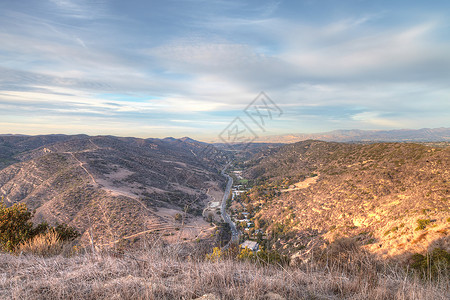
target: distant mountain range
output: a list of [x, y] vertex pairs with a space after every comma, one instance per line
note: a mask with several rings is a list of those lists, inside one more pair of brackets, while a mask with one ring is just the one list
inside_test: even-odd
[[328, 132], [320, 133], [304, 134], [300, 133], [296, 134], [280, 135], [261, 137], [256, 141], [260, 142], [283, 143], [292, 143], [307, 140], [317, 140], [339, 142], [427, 142], [450, 141], [450, 128], [440, 127], [442, 128], [405, 129], [393, 130], [336, 130]]

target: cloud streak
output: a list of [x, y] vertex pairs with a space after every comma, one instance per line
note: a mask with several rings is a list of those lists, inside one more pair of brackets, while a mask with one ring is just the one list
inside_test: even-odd
[[[83, 1], [53, 0], [0, 4], [0, 118], [10, 120], [8, 130], [20, 132], [22, 128], [35, 128], [35, 133], [58, 127], [63, 119], [73, 119], [72, 132], [96, 126], [99, 133], [124, 134], [115, 124], [132, 124], [136, 135], [155, 136], [192, 134], [196, 137], [209, 137], [218, 133], [263, 89], [288, 113], [267, 134], [288, 133], [357, 128], [369, 129], [412, 128], [449, 126], [450, 39], [448, 33], [448, 10], [411, 3], [410, 15], [395, 4], [372, 4], [325, 8], [315, 2], [296, 3], [285, 1], [182, 1], [176, 7], [169, 3], [153, 3], [137, 1], [127, 5], [120, 1]], [[33, 122], [29, 115], [31, 111], [38, 112], [45, 122]]]

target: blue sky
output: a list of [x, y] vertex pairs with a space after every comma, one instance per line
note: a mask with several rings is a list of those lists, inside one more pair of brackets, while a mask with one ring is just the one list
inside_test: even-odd
[[254, 126], [242, 111], [262, 90], [284, 111], [282, 115], [268, 123], [264, 131], [253, 127], [258, 135], [322, 132], [337, 129], [394, 129], [450, 126], [450, 1], [262, 1], [188, 0], [184, 1], [54, 0], [27, 1], [0, 0], [0, 133], [42, 134], [51, 133], [78, 133], [144, 137], [187, 136], [203, 140], [213, 140], [238, 115], [250, 126]]

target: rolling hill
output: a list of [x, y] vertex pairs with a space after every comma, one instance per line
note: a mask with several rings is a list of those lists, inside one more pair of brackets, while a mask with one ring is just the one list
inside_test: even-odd
[[[213, 191], [220, 192], [225, 179], [218, 173], [226, 158], [222, 152], [206, 144], [189, 139], [151, 139], [121, 138], [110, 136], [100, 136], [92, 137], [84, 135], [71, 136], [59, 135], [44, 136], [0, 136], [0, 144], [2, 163], [0, 167], [0, 194], [7, 205], [20, 202], [35, 210], [35, 221], [46, 221], [52, 224], [63, 222], [76, 227], [83, 235], [82, 241], [88, 241], [88, 229], [98, 243], [113, 242], [123, 238], [130, 240], [141, 238], [140, 233], [162, 232], [168, 239], [180, 228], [180, 222], [184, 223], [185, 232], [180, 236], [184, 239], [192, 239], [206, 234], [210, 227], [202, 218], [202, 210], [211, 197]], [[177, 214], [185, 216], [185, 218], [174, 220]]]

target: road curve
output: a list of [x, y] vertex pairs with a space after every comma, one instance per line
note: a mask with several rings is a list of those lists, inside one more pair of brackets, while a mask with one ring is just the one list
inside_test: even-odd
[[[227, 178], [228, 178], [227, 186], [226, 187], [221, 206], [221, 214], [224, 221], [225, 222], [229, 224], [231, 229], [232, 235], [232, 237], [230, 242], [234, 242], [238, 241], [239, 238], [239, 234], [234, 223], [226, 211], [226, 203], [231, 190], [233, 184], [233, 180], [230, 176], [225, 173], [225, 170], [228, 168], [229, 164], [227, 164], [223, 170], [222, 169], [221, 174]], [[229, 243], [227, 246], [224, 247], [228, 247]]]

